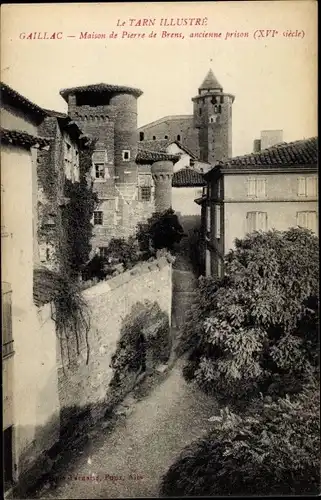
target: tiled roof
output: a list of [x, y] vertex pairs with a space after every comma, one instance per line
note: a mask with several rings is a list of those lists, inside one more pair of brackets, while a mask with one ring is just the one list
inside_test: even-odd
[[201, 174], [190, 168], [186, 168], [178, 171], [174, 173], [172, 181], [172, 187], [192, 187], [205, 186], [206, 182]]
[[210, 69], [205, 78], [203, 82], [199, 88], [199, 90], [207, 90], [218, 89], [222, 90], [223, 89], [222, 87], [215, 76], [212, 70], [213, 69]]
[[32, 147], [39, 147], [40, 149], [49, 146], [52, 139], [48, 138], [34, 136], [25, 132], [16, 130], [10, 130], [2, 128], [0, 130], [1, 137], [1, 141], [6, 144], [10, 144], [24, 147], [28, 149]]
[[9, 100], [14, 102], [18, 104], [23, 108], [27, 109], [35, 114], [41, 116], [45, 116], [45, 111], [39, 106], [35, 104], [3, 82], [0, 83], [1, 96], [1, 100]]
[[168, 121], [183, 120], [189, 121], [193, 121], [193, 115], [169, 115], [164, 117], [163, 117], [152, 122], [150, 122], [138, 128], [138, 131], [142, 131], [148, 128]]
[[179, 159], [179, 155], [175, 155], [164, 153], [166, 152], [152, 151], [143, 149], [139, 149], [136, 158], [136, 163], [141, 164], [151, 164], [158, 161], [171, 161], [175, 163], [180, 160]]
[[70, 94], [82, 93], [86, 92], [93, 93], [91, 92], [102, 93], [106, 93], [106, 92], [110, 93], [115, 92], [132, 94], [137, 97], [141, 96], [143, 93], [140, 89], [124, 86], [115, 85], [111, 84], [100, 83], [98, 84], [91, 84], [91, 85], [75, 87], [63, 89], [60, 91], [60, 95], [67, 101]]
[[227, 170], [238, 168], [242, 169], [259, 168], [270, 168], [282, 166], [291, 167], [309, 165], [316, 165], [318, 157], [318, 141], [316, 137], [313, 138], [305, 139], [292, 142], [279, 144], [266, 149], [260, 152], [232, 158], [225, 162], [220, 163], [213, 169], [222, 168]]

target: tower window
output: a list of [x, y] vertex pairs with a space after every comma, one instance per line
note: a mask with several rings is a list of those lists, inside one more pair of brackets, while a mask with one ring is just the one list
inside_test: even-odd
[[156, 140], [156, 136], [153, 136], [153, 140]]
[[177, 141], [180, 141], [181, 139], [181, 137], [178, 133], [177, 137]]
[[168, 139], [168, 136], [166, 135], [165, 134], [164, 139]]
[[94, 214], [94, 225], [102, 225], [103, 223], [103, 212], [101, 211], [95, 211]]
[[123, 161], [129, 161], [130, 159], [130, 151], [128, 150], [123, 150], [122, 153], [122, 157]]
[[140, 137], [140, 141], [143, 141], [144, 139], [144, 132], [140, 132], [139, 137]]
[[151, 187], [149, 186], [141, 186], [140, 189], [140, 200], [143, 201], [150, 201], [151, 199]]

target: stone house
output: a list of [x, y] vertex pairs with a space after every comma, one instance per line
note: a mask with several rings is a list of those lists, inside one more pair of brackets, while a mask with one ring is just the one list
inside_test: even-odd
[[202, 253], [204, 269], [207, 275], [223, 275], [224, 255], [233, 248], [234, 240], [254, 231], [266, 231], [270, 229], [284, 230], [298, 226], [307, 228], [318, 234], [318, 195], [317, 191], [318, 175], [318, 167], [317, 162], [318, 152], [317, 137], [276, 145], [256, 153], [233, 158], [217, 165], [204, 176], [207, 183], [206, 193], [198, 202], [202, 207]]

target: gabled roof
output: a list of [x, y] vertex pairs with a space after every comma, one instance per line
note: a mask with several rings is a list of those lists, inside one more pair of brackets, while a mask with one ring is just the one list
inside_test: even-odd
[[29, 149], [32, 147], [43, 148], [51, 145], [50, 144], [52, 139], [48, 138], [41, 137], [35, 136], [25, 132], [16, 130], [9, 130], [1, 127], [0, 132], [1, 141], [5, 144], [8, 144], [23, 147]]
[[223, 90], [223, 88], [218, 81], [213, 72], [212, 69], [210, 69], [205, 78], [203, 82], [199, 88], [199, 90], [207, 90], [218, 89]]
[[62, 89], [59, 94], [67, 101], [70, 94], [85, 93], [94, 93], [92, 92], [99, 93], [124, 93], [131, 94], [137, 97], [141, 96], [143, 93], [140, 89], [124, 86], [102, 83], [92, 84], [85, 86], [81, 86]]
[[18, 106], [23, 109], [40, 117], [44, 117], [46, 114], [44, 110], [39, 106], [35, 104], [18, 92], [3, 82], [0, 83], [1, 97], [1, 101], [8, 102], [8, 104], [12, 103], [14, 105]]
[[148, 140], [140, 141], [139, 144], [140, 145], [142, 149], [153, 151], [163, 152], [167, 152], [167, 148], [172, 144], [175, 144], [194, 159], [196, 160], [197, 158], [193, 152], [189, 150], [186, 146], [179, 141], [175, 140], [164, 139], [160, 139], [158, 140]]
[[317, 141], [317, 137], [295, 141], [288, 143], [284, 143], [270, 147], [257, 153], [253, 153], [242, 156], [235, 157], [216, 165], [207, 175], [210, 175], [213, 171], [218, 169], [227, 171], [232, 170], [236, 170], [267, 169], [275, 167], [292, 167], [317, 166], [318, 154], [318, 139]]
[[68, 118], [68, 114], [63, 112], [59, 112], [54, 110], [45, 109], [44, 107], [43, 111], [47, 114], [46, 115], [58, 118]]
[[190, 168], [184, 168], [174, 173], [172, 181], [172, 187], [198, 187], [205, 186], [206, 182], [201, 174]]

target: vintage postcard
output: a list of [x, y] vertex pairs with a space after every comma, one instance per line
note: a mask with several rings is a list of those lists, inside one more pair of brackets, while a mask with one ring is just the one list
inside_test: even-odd
[[320, 493], [320, 441], [318, 327], [319, 279], [317, 91], [317, 5], [316, 1], [277, 1], [2, 4], [1, 10], [1, 149], [2, 343], [4, 478], [4, 498], [73, 499], [223, 496], [316, 495]]

